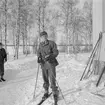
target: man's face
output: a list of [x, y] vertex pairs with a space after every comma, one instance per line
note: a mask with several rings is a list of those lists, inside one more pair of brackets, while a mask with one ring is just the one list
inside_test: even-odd
[[47, 39], [47, 35], [44, 35], [40, 37], [40, 42], [45, 42]]

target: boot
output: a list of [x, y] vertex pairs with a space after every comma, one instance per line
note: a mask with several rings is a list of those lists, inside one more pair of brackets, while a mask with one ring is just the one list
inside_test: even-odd
[[53, 95], [54, 99], [54, 105], [59, 105], [57, 104], [58, 102], [58, 95], [56, 94]]
[[1, 79], [2, 81], [6, 81], [2, 76]]
[[59, 92], [58, 87], [56, 87], [52, 90], [53, 92], [54, 104], [54, 105], [58, 105], [57, 102], [58, 104]]
[[45, 92], [42, 98], [44, 101], [47, 97], [48, 99], [49, 94], [48, 90], [45, 90]]

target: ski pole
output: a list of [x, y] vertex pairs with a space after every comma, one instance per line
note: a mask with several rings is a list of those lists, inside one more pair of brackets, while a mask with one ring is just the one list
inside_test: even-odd
[[62, 92], [60, 87], [56, 79], [55, 80], [56, 82], [60, 91], [65, 103], [67, 105], [67, 103]]
[[94, 53], [93, 58], [90, 63], [88, 70], [85, 76], [84, 77], [84, 78], [88, 78], [87, 77], [90, 71], [90, 68], [94, 59], [95, 55]]
[[[102, 71], [98, 81], [96, 85], [98, 87], [100, 81], [104, 72], [105, 72], [105, 65]], [[102, 46], [101, 45], [102, 45], [102, 41], [101, 40], [100, 48], [99, 52], [99, 56], [98, 61], [100, 60], [100, 55]], [[98, 69], [99, 69], [99, 68], [98, 67]]]
[[91, 59], [91, 58], [96, 51], [96, 49], [100, 41], [101, 37], [102, 38], [101, 34], [103, 33], [100, 33], [99, 39], [98, 39], [96, 44], [93, 50], [89, 59], [86, 67], [84, 71], [80, 80], [81, 82], [83, 78], [88, 66]]
[[[100, 59], [100, 56], [102, 44], [102, 35], [100, 35], [101, 37], [100, 41], [97, 48], [98, 52], [98, 56], [97, 61], [101, 60]], [[90, 72], [90, 68], [89, 66], [89, 71], [87, 72]], [[93, 63], [93, 60], [92, 61]], [[98, 69], [99, 69], [99, 68], [98, 67]]]
[[[56, 79], [56, 78], [51, 70], [52, 75], [54, 78], [56, 82], [61, 93], [62, 97], [63, 98], [66, 105], [67, 105], [67, 103], [62, 92], [58, 82]], [[49, 62], [46, 63], [49, 65]]]
[[[100, 40], [100, 42], [99, 42], [96, 50], [95, 53], [93, 54], [92, 60], [90, 61], [90, 64], [88, 69], [89, 69], [86, 74], [84, 78], [86, 78], [88, 75], [90, 71], [90, 67], [91, 67], [92, 63], [94, 61], [94, 59], [97, 52], [99, 52], [99, 55], [100, 55], [100, 49], [99, 49], [100, 46], [102, 41]], [[96, 52], [96, 51], [98, 51]], [[99, 50], [99, 51], [98, 50]], [[99, 59], [98, 60], [99, 60]]]
[[83, 79], [87, 69], [91, 61], [91, 59], [94, 55], [95, 54], [98, 43], [97, 43], [94, 49], [93, 50], [93, 51], [89, 59], [85, 69], [80, 80], [81, 82], [82, 80]]
[[99, 84], [103, 74], [105, 71], [105, 65], [102, 71], [100, 76], [96, 85], [97, 88]]
[[[100, 57], [101, 48], [102, 40], [102, 38], [99, 45], [99, 46], [97, 50], [98, 50], [97, 53], [98, 56], [96, 60], [99, 61]], [[93, 71], [92, 70], [89, 76], [96, 70], [94, 68]], [[99, 69], [99, 68], [98, 67], [98, 69]]]
[[38, 78], [39, 70], [39, 63], [38, 65], [36, 77], [35, 86], [33, 98], [34, 100], [36, 96], [36, 91]]

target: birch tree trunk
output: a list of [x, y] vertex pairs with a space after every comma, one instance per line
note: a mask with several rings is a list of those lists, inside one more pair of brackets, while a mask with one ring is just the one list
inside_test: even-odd
[[17, 32], [16, 39], [16, 43], [15, 54], [17, 60], [19, 56], [19, 46], [20, 34], [20, 7], [21, 3], [20, 5], [20, 0], [18, 0], [18, 13], [17, 26]]
[[27, 16], [26, 14], [25, 25], [25, 30], [26, 42], [25, 44], [26, 48], [25, 46], [26, 53], [26, 57], [28, 53], [27, 43], [28, 45], [28, 41], [27, 28]]
[[23, 54], [25, 54], [25, 39], [24, 32], [22, 36], [23, 38]]
[[0, 27], [0, 34], [1, 40], [0, 40], [2, 44], [2, 27]]
[[5, 48], [7, 51], [7, 0], [5, 0]]
[[45, 21], [44, 23], [45, 17], [45, 7], [43, 3], [43, 32], [45, 29]]
[[40, 38], [41, 26], [41, 16], [40, 18], [41, 12], [41, 4], [40, 6], [41, 1], [39, 0], [39, 8], [38, 12], [39, 10], [38, 22], [39, 34], [37, 42], [37, 50], [40, 42], [39, 36]]

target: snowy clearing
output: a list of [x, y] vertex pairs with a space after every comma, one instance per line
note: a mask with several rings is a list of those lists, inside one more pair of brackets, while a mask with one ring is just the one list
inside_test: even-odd
[[[104, 84], [100, 84], [100, 85], [97, 89], [93, 83], [92, 79], [84, 81], [83, 81], [80, 83], [78, 82], [81, 76], [86, 65], [87, 59], [88, 61], [89, 54], [80, 54], [75, 57], [76, 56], [72, 55], [60, 54], [58, 58], [59, 64], [59, 66], [57, 66], [57, 80], [64, 96], [66, 101], [67, 105], [104, 105], [105, 101], [105, 96], [104, 98], [105, 93]], [[36, 57], [37, 56], [33, 55], [26, 58], [21, 59], [13, 61], [11, 61], [5, 64], [5, 77], [7, 81], [4, 83], [0, 83], [0, 105], [38, 105], [36, 104], [40, 101], [43, 94], [43, 86], [42, 88], [43, 82], [41, 74], [41, 68], [40, 71], [38, 81], [37, 89], [36, 94], [36, 100], [33, 102], [31, 102], [33, 95], [35, 83], [35, 78], [37, 70], [37, 66]], [[52, 96], [42, 105], [53, 105], [53, 100]], [[61, 99], [58, 103], [60, 105], [66, 105], [62, 97], [60, 95]], [[98, 92], [96, 91], [98, 90], [101, 95], [102, 96], [93, 94], [95, 93]]]

